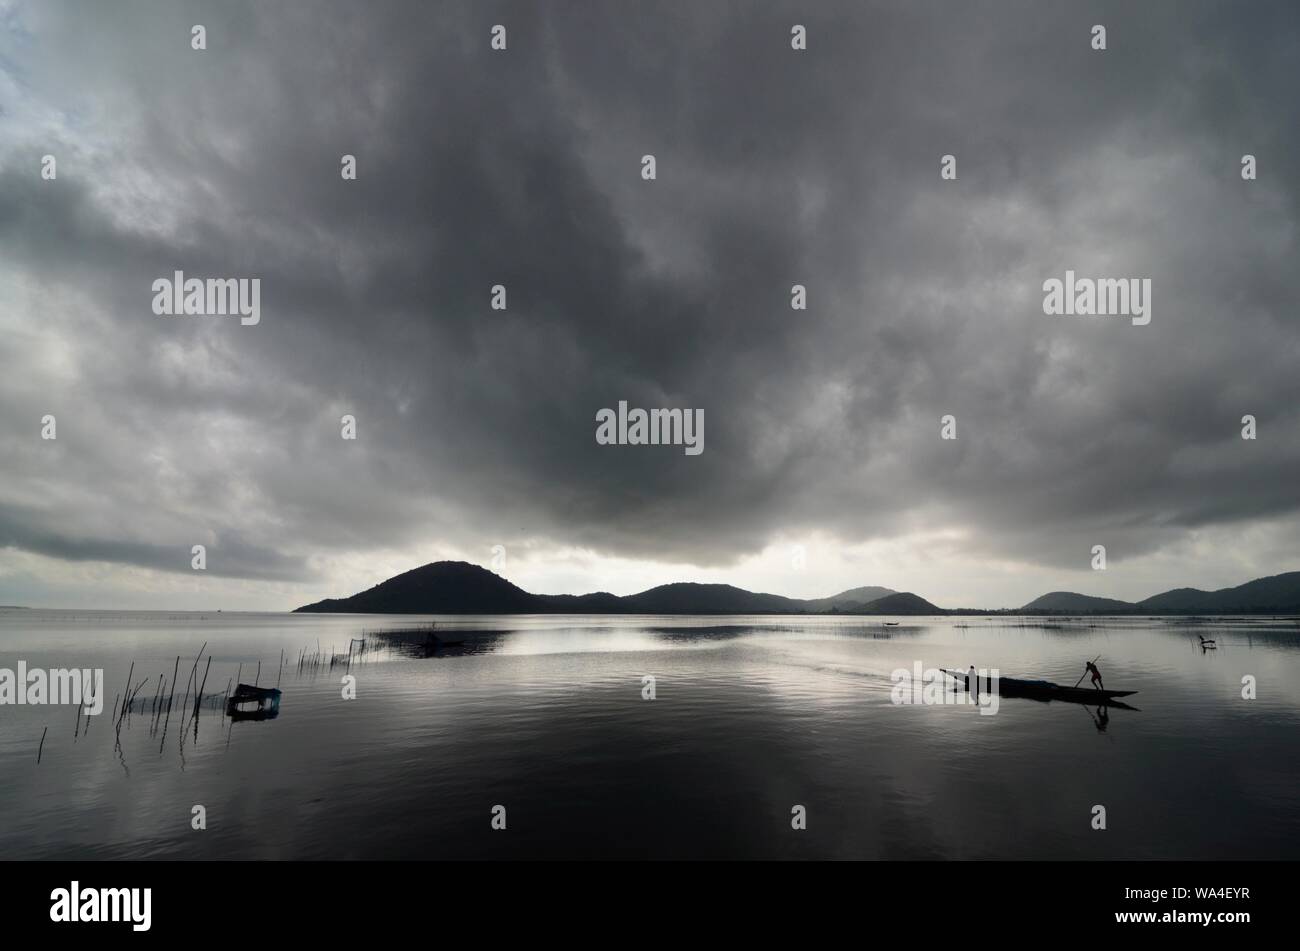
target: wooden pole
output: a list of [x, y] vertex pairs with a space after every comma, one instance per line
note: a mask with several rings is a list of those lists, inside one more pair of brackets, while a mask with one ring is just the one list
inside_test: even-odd
[[191, 673], [188, 678], [185, 692], [182, 703], [182, 712], [188, 705], [188, 700], [190, 692], [190, 685], [194, 682], [195, 676], [195, 671], [192, 667]]
[[120, 724], [122, 718], [125, 714], [125, 708], [130, 696], [131, 686], [133, 676], [134, 660], [130, 667], [125, 693], [123, 695], [123, 704], [122, 708], [118, 710], [117, 723]]
[[171, 683], [167, 707], [169, 715], [171, 710], [174, 697], [174, 687], [178, 673], [179, 655], [178, 655], [174, 664], [174, 674]]
[[202, 684], [196, 698], [194, 717], [197, 720], [199, 713], [200, 706], [202, 698], [202, 691], [205, 686], [212, 659], [210, 655], [209, 657]]

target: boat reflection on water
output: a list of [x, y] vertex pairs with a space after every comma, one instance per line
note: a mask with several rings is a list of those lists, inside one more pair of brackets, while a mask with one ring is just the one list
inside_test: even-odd
[[501, 638], [510, 632], [505, 630], [457, 629], [438, 628], [434, 626], [413, 627], [365, 631], [363, 652], [382, 650], [404, 657], [423, 659], [468, 656], [492, 652]]

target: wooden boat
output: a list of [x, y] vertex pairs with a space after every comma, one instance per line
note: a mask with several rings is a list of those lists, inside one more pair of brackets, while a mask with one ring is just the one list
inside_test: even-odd
[[273, 719], [278, 716], [281, 691], [275, 688], [264, 688], [240, 683], [227, 700], [226, 715], [233, 720], [260, 720]]
[[[997, 695], [1004, 697], [1032, 699], [1047, 702], [1053, 700], [1099, 706], [1109, 706], [1132, 710], [1136, 709], [1118, 699], [1133, 695], [1138, 691], [1103, 690], [1091, 687], [1070, 687], [1043, 680], [1029, 680], [1001, 677], [997, 681]], [[945, 673], [957, 680], [961, 687], [966, 690], [967, 673], [943, 668]], [[989, 690], [989, 680], [982, 677], [978, 689]]]

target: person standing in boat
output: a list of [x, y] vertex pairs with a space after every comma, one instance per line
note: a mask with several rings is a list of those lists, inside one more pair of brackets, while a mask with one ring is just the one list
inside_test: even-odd
[[1104, 688], [1099, 670], [1094, 662], [1090, 661], [1085, 664], [1085, 673], [1091, 673], [1091, 682], [1095, 688], [1104, 690]]

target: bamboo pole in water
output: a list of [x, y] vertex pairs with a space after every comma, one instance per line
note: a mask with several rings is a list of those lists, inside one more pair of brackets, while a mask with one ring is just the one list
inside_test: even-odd
[[194, 682], [195, 674], [195, 670], [192, 668], [188, 679], [186, 688], [182, 703], [182, 711], [188, 707], [188, 700], [190, 693], [190, 685]]
[[211, 656], [209, 656], [207, 666], [205, 669], [205, 674], [203, 679], [202, 686], [196, 696], [196, 700], [194, 714], [194, 719], [197, 720], [199, 715], [200, 706], [202, 698], [202, 691], [205, 687], [211, 663]]
[[161, 686], [165, 685], [165, 674], [160, 675], [160, 686], [154, 709], [151, 713], [150, 732], [151, 736], [155, 732], [164, 704], [164, 699], [161, 695]]
[[174, 687], [178, 673], [178, 666], [180, 657], [178, 654], [174, 666], [174, 674], [171, 683], [167, 707], [168, 714], [170, 714], [174, 697]]
[[38, 764], [40, 763], [43, 752], [43, 745], [46, 734], [48, 730], [48, 726], [46, 726], [43, 731], [38, 750]]
[[[146, 677], [138, 684], [132, 693], [127, 705], [127, 709], [128, 713], [134, 712], [133, 709], [134, 701], [142, 688], [148, 682], [148, 678]], [[129, 728], [129, 717], [128, 719], [128, 730]]]
[[117, 712], [116, 724], [120, 724], [121, 720], [125, 713], [125, 706], [130, 697], [131, 684], [133, 677], [134, 661], [132, 661], [129, 671], [126, 689], [123, 695], [123, 706]]
[[116, 737], [115, 744], [120, 744], [120, 733], [122, 722], [125, 717], [127, 709], [131, 699], [131, 684], [133, 677], [134, 661], [132, 661], [128, 675], [128, 679], [125, 690], [122, 696], [122, 701], [117, 710], [117, 718], [115, 724], [115, 733]]
[[[190, 679], [196, 687], [198, 686], [197, 669], [197, 661], [201, 659], [202, 655], [206, 649], [206, 641], [205, 641], [195, 659], [192, 665], [191, 675]], [[188, 700], [188, 693], [189, 683], [187, 680], [187, 692], [185, 700], [183, 702], [183, 709]]]

